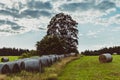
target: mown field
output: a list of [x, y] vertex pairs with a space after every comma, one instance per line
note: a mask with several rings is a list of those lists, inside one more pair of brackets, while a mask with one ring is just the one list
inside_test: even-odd
[[1, 58], [4, 57], [10, 58], [9, 59], [9, 61], [14, 61], [19, 59], [19, 56], [0, 56], [0, 61], [1, 63]]
[[12, 73], [4, 75], [5, 74], [1, 75], [0, 73], [0, 80], [57, 80], [57, 78], [61, 71], [67, 63], [68, 63], [74, 60], [74, 59], [78, 59], [80, 56], [76, 57], [71, 57], [63, 58], [62, 60], [58, 61], [55, 63], [50, 67], [45, 67], [45, 69], [44, 73], [34, 72], [20, 71], [22, 72], [16, 73]]
[[[46, 68], [45, 67], [45, 72], [43, 73], [29, 72], [23, 71], [19, 73], [15, 74], [1, 75], [0, 74], [0, 79], [7, 80], [120, 80], [120, 55], [113, 55], [113, 61], [110, 63], [100, 63], [98, 59], [98, 56], [91, 56], [75, 57], [70, 57], [63, 59], [63, 60], [56, 63], [50, 67]], [[14, 59], [18, 59], [17, 55], [15, 58], [14, 56]], [[78, 60], [73, 60], [76, 59]], [[68, 63], [69, 62], [71, 63]]]
[[110, 63], [99, 63], [98, 56], [84, 56], [77, 60], [70, 62], [72, 63], [67, 64], [65, 68], [60, 72], [62, 73], [58, 76], [58, 80], [120, 80], [120, 56], [118, 55], [113, 55], [113, 61]]

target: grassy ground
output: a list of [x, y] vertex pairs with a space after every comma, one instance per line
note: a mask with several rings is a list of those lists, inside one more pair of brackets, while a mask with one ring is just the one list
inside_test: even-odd
[[58, 80], [120, 80], [120, 56], [118, 55], [114, 55], [113, 57], [113, 61], [110, 63], [99, 63], [98, 56], [87, 56], [81, 57], [81, 58], [70, 63], [64, 68], [58, 78]]
[[4, 80], [57, 80], [58, 74], [60, 74], [61, 70], [65, 67], [66, 64], [75, 59], [79, 58], [79, 56], [77, 57], [71, 57], [65, 58], [60, 61], [57, 62], [50, 67], [46, 68], [45, 67], [45, 72], [44, 73], [30, 72], [22, 71], [21, 73], [11, 74], [5, 75], [1, 75], [1, 78]]
[[13, 61], [18, 59], [20, 57], [18, 56], [0, 56], [0, 61], [1, 63], [1, 58], [4, 57], [10, 58], [9, 59], [9, 61]]

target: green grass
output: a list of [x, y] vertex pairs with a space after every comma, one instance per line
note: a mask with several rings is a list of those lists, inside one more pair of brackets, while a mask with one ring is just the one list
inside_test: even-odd
[[18, 60], [19, 58], [19, 56], [0, 56], [0, 61], [1, 63], [1, 58], [4, 57], [5, 57], [9, 58], [9, 62], [10, 61]]
[[67, 64], [65, 68], [63, 69], [61, 73], [58, 77], [58, 80], [120, 80], [120, 56], [118, 55], [114, 55], [113, 57], [113, 61], [110, 63], [100, 63], [98, 59], [98, 56], [87, 56], [81, 57], [80, 59], [70, 62], [72, 63]]

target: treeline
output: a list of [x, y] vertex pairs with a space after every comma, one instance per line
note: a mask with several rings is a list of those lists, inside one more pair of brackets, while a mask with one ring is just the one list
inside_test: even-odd
[[81, 54], [86, 55], [92, 56], [93, 55], [99, 55], [104, 53], [108, 53], [112, 54], [116, 53], [116, 54], [120, 55], [120, 46], [116, 46], [107, 48], [106, 47], [99, 50], [93, 50], [95, 51], [89, 50], [87, 50], [83, 52], [81, 52]]
[[29, 52], [29, 50], [28, 49], [24, 49], [12, 48], [4, 48], [6, 47], [0, 49], [0, 56], [19, 56], [23, 54], [24, 53]]

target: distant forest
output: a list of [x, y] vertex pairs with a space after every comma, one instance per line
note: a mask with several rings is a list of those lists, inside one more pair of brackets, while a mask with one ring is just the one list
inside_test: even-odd
[[24, 53], [29, 52], [29, 50], [28, 49], [24, 49], [12, 48], [4, 48], [6, 47], [0, 49], [0, 56], [19, 56], [23, 54]]
[[120, 46], [116, 46], [107, 48], [106, 47], [101, 49], [92, 51], [93, 50], [87, 50], [83, 52], [81, 52], [81, 54], [86, 55], [92, 56], [93, 55], [98, 55], [106, 53], [115, 54], [113, 53], [120, 55]]

